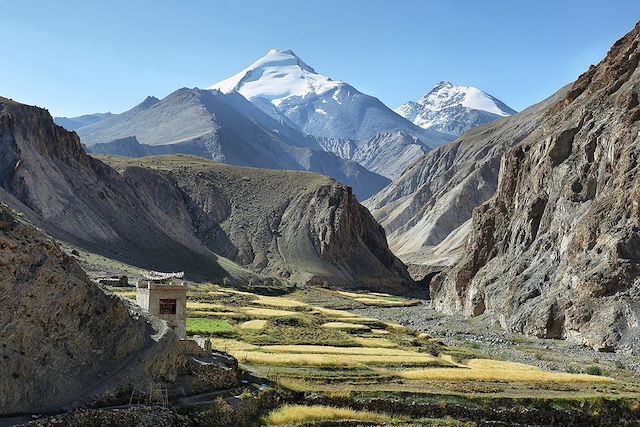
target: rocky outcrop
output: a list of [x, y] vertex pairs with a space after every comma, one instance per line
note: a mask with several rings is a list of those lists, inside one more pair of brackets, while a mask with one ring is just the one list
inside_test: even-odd
[[640, 249], [640, 168], [638, 161], [640, 154], [640, 68], [640, 25], [615, 44], [603, 61], [592, 67], [575, 82], [560, 102], [548, 109], [536, 129], [502, 158], [499, 182], [495, 197], [474, 211], [469, 239], [462, 258], [449, 274], [432, 283], [431, 292], [435, 306], [446, 312], [461, 311], [470, 316], [487, 312], [496, 317], [505, 328], [542, 337], [574, 339], [599, 350], [638, 349]]
[[[194, 376], [203, 376], [198, 372], [191, 372], [189, 362], [193, 358], [182, 347], [164, 321], [147, 319], [140, 311], [133, 317], [120, 299], [106, 294], [91, 282], [72, 258], [63, 253], [54, 241], [14, 216], [5, 206], [0, 205], [0, 358], [0, 414], [23, 413], [54, 410], [80, 405], [119, 402], [129, 395], [133, 387], [142, 387], [149, 384], [164, 384], [177, 394], [188, 392]], [[219, 387], [232, 387], [237, 383], [234, 364], [204, 361], [210, 371], [219, 372], [225, 379], [224, 383], [210, 384]], [[206, 377], [217, 377], [209, 372]]]
[[500, 158], [505, 152], [528, 136], [538, 125], [545, 111], [562, 98], [564, 91], [562, 90], [550, 98], [525, 110], [519, 114], [469, 131], [452, 143], [430, 151], [404, 171], [394, 182], [364, 203], [386, 230], [392, 250], [406, 262], [429, 264], [450, 265], [458, 258], [460, 246], [466, 241], [467, 228], [462, 226], [471, 218], [473, 209], [490, 198], [496, 190]]
[[[383, 230], [358, 203], [349, 188], [329, 178], [304, 172], [272, 171], [228, 166], [192, 157], [130, 159], [120, 172], [85, 153], [77, 136], [55, 125], [46, 111], [0, 98], [0, 199], [26, 214], [28, 219], [56, 237], [127, 264], [160, 271], [186, 271], [193, 280], [221, 280], [225, 277], [233, 277], [246, 282], [260, 279], [256, 273], [351, 286], [378, 286], [402, 289], [408, 278], [405, 268], [388, 250]], [[166, 158], [171, 171], [160, 169]], [[292, 227], [283, 219], [284, 215], [298, 226]], [[304, 160], [315, 163], [315, 155]], [[321, 156], [330, 155], [319, 150]]]

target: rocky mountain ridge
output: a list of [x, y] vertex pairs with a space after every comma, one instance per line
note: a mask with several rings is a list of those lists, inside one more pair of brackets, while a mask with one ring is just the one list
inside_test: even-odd
[[[277, 121], [264, 113], [237, 93], [223, 94], [217, 91], [184, 88], [176, 91], [161, 100], [149, 98], [129, 111], [111, 116], [94, 124], [80, 128], [76, 131], [88, 149], [99, 153], [125, 155], [150, 152], [154, 154], [178, 153], [196, 155], [233, 165], [286, 170], [301, 170], [318, 172], [332, 177], [354, 188], [355, 193], [363, 200], [381, 189], [390, 181], [386, 178], [371, 172], [355, 162], [338, 157], [322, 149], [316, 140], [285, 124]], [[121, 140], [133, 137], [145, 147], [126, 147]]]
[[548, 109], [536, 129], [502, 157], [497, 192], [493, 198], [474, 211], [469, 238], [460, 261], [446, 276], [440, 276], [430, 287], [435, 306], [444, 312], [460, 311], [470, 316], [488, 313], [509, 330], [550, 338], [568, 338], [602, 351], [620, 350], [635, 351], [638, 347], [639, 292], [639, 177], [640, 79], [640, 23], [631, 32], [614, 44], [604, 60], [581, 75], [560, 101]]
[[326, 151], [330, 151], [343, 158], [355, 161], [369, 170], [393, 180], [399, 177], [408, 167], [431, 149], [419, 139], [403, 132], [380, 133], [370, 139], [358, 141], [341, 138], [318, 138], [318, 142]]
[[465, 224], [470, 220], [473, 209], [490, 198], [497, 187], [500, 159], [506, 150], [520, 142], [536, 128], [546, 110], [563, 96], [562, 89], [558, 94], [513, 116], [471, 130], [451, 143], [430, 151], [410, 166], [391, 184], [374, 196], [364, 202], [376, 219], [385, 227], [391, 249], [408, 263], [451, 265], [455, 261], [466, 238], [468, 228]]

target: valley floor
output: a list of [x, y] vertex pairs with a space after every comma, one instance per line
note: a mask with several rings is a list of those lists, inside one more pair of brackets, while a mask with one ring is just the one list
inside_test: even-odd
[[[541, 340], [506, 333], [486, 318], [465, 319], [437, 314], [427, 302], [378, 293], [365, 293], [306, 286], [279, 296], [264, 296], [251, 291], [213, 285], [200, 285], [191, 289], [188, 298], [187, 333], [193, 335], [210, 336], [214, 348], [230, 353], [237, 358], [243, 368], [275, 383], [287, 402], [317, 406], [318, 418], [290, 418], [294, 410], [284, 407], [262, 419], [264, 423], [275, 425], [312, 425], [316, 423], [368, 419], [367, 424], [403, 424], [417, 422], [438, 425], [455, 421], [470, 422], [485, 420], [501, 423], [567, 424], [568, 420], [583, 422], [634, 419], [640, 396], [640, 383], [634, 358], [625, 358], [626, 365], [615, 355], [601, 354], [560, 341]], [[134, 298], [134, 290], [113, 288], [113, 292], [124, 298]], [[325, 407], [340, 407], [358, 410], [359, 414], [335, 413]], [[367, 412], [391, 418], [379, 419]]]
[[[269, 425], [536, 425], [615, 425], [640, 419], [640, 362], [637, 357], [598, 352], [558, 340], [542, 340], [506, 332], [485, 316], [469, 319], [439, 314], [432, 309], [429, 302], [378, 293], [350, 292], [326, 288], [305, 286], [281, 289], [279, 295], [264, 296], [248, 285], [241, 289], [211, 284], [193, 284], [188, 293], [187, 334], [209, 337], [214, 348], [232, 354], [246, 371], [264, 379], [278, 395], [277, 402], [265, 406], [250, 420]], [[207, 415], [191, 414], [184, 418], [177, 417], [177, 412], [166, 412], [167, 425], [215, 425], [219, 422], [216, 404], [208, 402]], [[137, 270], [83, 254], [79, 257], [92, 276], [122, 272], [135, 278]], [[125, 299], [135, 299], [135, 287], [111, 288], [105, 289]], [[234, 402], [247, 403], [258, 396], [233, 396]], [[190, 409], [180, 407], [182, 416]], [[40, 420], [38, 425], [50, 425]]]

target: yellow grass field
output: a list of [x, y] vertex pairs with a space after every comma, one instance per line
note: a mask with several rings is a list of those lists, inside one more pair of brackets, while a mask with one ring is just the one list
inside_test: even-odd
[[309, 305], [289, 298], [277, 297], [263, 296], [259, 296], [258, 298], [252, 301], [252, 303], [262, 305], [284, 308], [295, 308], [306, 307]]
[[255, 350], [260, 347], [246, 342], [228, 338], [210, 338], [211, 343], [213, 348], [220, 349], [225, 349], [230, 352], [237, 351], [248, 351]]
[[217, 291], [222, 292], [228, 294], [244, 295], [245, 296], [256, 297], [259, 296], [253, 293], [242, 291], [236, 289], [219, 287]]
[[401, 300], [392, 300], [364, 297], [359, 298], [353, 298], [358, 302], [362, 303], [366, 305], [378, 306], [393, 307], [410, 306], [419, 304], [419, 301]]
[[210, 296], [221, 296], [228, 295], [228, 293], [223, 291], [207, 291], [207, 295]]
[[231, 351], [232, 355], [237, 358], [239, 362], [244, 363], [262, 365], [294, 366], [317, 367], [348, 367], [356, 365], [413, 366], [437, 365], [442, 363], [442, 361], [428, 354], [418, 353], [414, 356], [399, 355], [388, 355], [344, 354], [310, 353], [268, 353], [260, 351]]
[[355, 318], [359, 317], [358, 315], [342, 310], [329, 309], [320, 307], [313, 306], [313, 310], [318, 312], [323, 315], [330, 318], [344, 318], [348, 317], [351, 318]]
[[574, 374], [543, 371], [536, 367], [519, 363], [484, 359], [472, 359], [459, 365], [465, 367], [411, 370], [396, 374], [403, 379], [418, 380], [449, 381], [477, 381], [500, 382], [527, 382], [540, 383], [555, 382], [607, 383], [616, 382], [612, 378], [582, 374]]
[[251, 330], [262, 330], [266, 327], [268, 323], [267, 320], [260, 319], [256, 319], [256, 320], [247, 321], [239, 325], [240, 329]]
[[317, 345], [268, 345], [260, 348], [261, 351], [272, 353], [307, 353], [330, 354], [373, 355], [384, 355], [397, 356], [418, 357], [426, 354], [412, 351], [390, 348], [360, 347], [340, 347]]
[[238, 310], [243, 312], [248, 315], [255, 317], [299, 317], [302, 315], [298, 312], [284, 310], [264, 308], [250, 307], [243, 307]]
[[384, 424], [390, 421], [389, 416], [366, 411], [357, 411], [345, 408], [340, 408], [316, 405], [311, 406], [293, 405], [285, 405], [270, 413], [263, 421], [267, 425], [273, 426], [292, 425], [307, 425], [311, 423], [338, 421], [350, 421], [366, 423], [367, 425], [376, 424]]
[[343, 291], [337, 291], [336, 293], [344, 297], [350, 298], [365, 305], [393, 307], [402, 306], [410, 306], [420, 304], [420, 302], [416, 300], [411, 300], [392, 296], [387, 294], [373, 293], [358, 293]]
[[195, 302], [187, 301], [186, 307], [190, 310], [205, 311], [223, 311], [226, 307], [222, 305], [204, 302]]
[[193, 317], [211, 317], [226, 318], [233, 319], [246, 318], [246, 316], [240, 313], [235, 312], [231, 311], [195, 311], [190, 315]]
[[126, 289], [128, 290], [114, 290], [112, 291], [113, 293], [121, 298], [134, 299], [136, 299], [136, 291], [134, 290], [130, 290]]
[[392, 341], [388, 339], [384, 338], [370, 337], [353, 337], [353, 340], [363, 347], [391, 348], [395, 348], [399, 346]]

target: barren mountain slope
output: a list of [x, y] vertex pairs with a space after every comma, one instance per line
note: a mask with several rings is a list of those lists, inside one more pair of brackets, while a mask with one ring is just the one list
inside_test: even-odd
[[188, 270], [193, 277], [223, 277], [230, 274], [219, 265], [218, 257], [200, 243], [190, 232], [191, 226], [179, 192], [172, 184], [157, 177], [158, 185], [164, 187], [162, 209], [158, 208], [152, 195], [141, 192], [130, 184], [113, 169], [85, 154], [75, 133], [69, 132], [54, 124], [49, 114], [44, 110], [0, 98], [0, 185], [5, 191], [0, 194], [0, 200], [15, 206], [15, 199], [28, 209], [25, 213], [56, 236], [106, 256], [146, 268], [161, 270]]
[[101, 158], [120, 171], [127, 181], [149, 192], [159, 192], [145, 177], [153, 170], [155, 174], [174, 183], [182, 193], [194, 227], [194, 233], [210, 249], [256, 272], [315, 283], [327, 282], [332, 285], [353, 286], [400, 291], [406, 286], [408, 277], [405, 267], [389, 251], [383, 230], [364, 207], [358, 204], [350, 189], [324, 176], [308, 173], [233, 167], [193, 157], [177, 156], [134, 159], [107, 157]]
[[[354, 188], [354, 192], [363, 200], [374, 194], [389, 183], [388, 179], [366, 169], [357, 163], [324, 151], [316, 140], [289, 126], [274, 119], [237, 93], [222, 94], [218, 91], [182, 88], [160, 100], [149, 98], [129, 111], [109, 116], [105, 119], [77, 130], [83, 142], [94, 153], [124, 155], [181, 153], [201, 156], [227, 164], [274, 169], [313, 171], [330, 176]], [[129, 137], [135, 137], [143, 146], [133, 151]]]
[[[0, 357], [2, 361], [0, 372], [0, 414], [57, 410], [72, 405], [116, 401], [129, 393], [132, 387], [154, 382], [175, 382], [179, 375], [189, 374], [187, 356], [171, 330], [161, 320], [150, 324], [140, 313], [134, 318], [119, 298], [107, 295], [93, 284], [72, 258], [63, 253], [53, 241], [29, 225], [16, 219], [9, 209], [0, 205], [0, 331]], [[211, 369], [220, 369], [224, 378], [226, 369], [214, 364]], [[233, 386], [235, 374], [231, 372], [228, 386]], [[189, 387], [188, 383], [182, 383], [183, 392]]]
[[600, 350], [637, 348], [640, 307], [640, 223], [640, 168], [638, 161], [640, 154], [640, 105], [639, 101], [640, 77], [640, 25], [615, 44], [603, 61], [592, 67], [575, 82], [562, 101], [546, 112], [537, 129], [504, 156], [501, 165], [498, 189], [495, 197], [474, 211], [469, 240], [462, 259], [444, 280], [436, 280], [431, 289], [435, 305], [446, 312], [461, 311], [470, 316], [488, 312], [495, 316], [505, 328], [538, 336], [574, 339]]
[[[521, 141], [535, 129], [545, 111], [562, 97], [564, 89], [550, 98], [525, 110], [517, 115], [469, 131], [452, 143], [430, 151], [412, 165], [394, 182], [364, 203], [387, 231], [390, 247], [399, 257], [419, 263], [451, 263], [455, 258], [455, 253], [447, 256], [448, 248], [439, 247], [435, 255], [432, 249], [471, 218], [472, 210], [494, 194], [497, 183], [500, 158], [506, 150]], [[464, 229], [458, 234], [467, 234]]]

